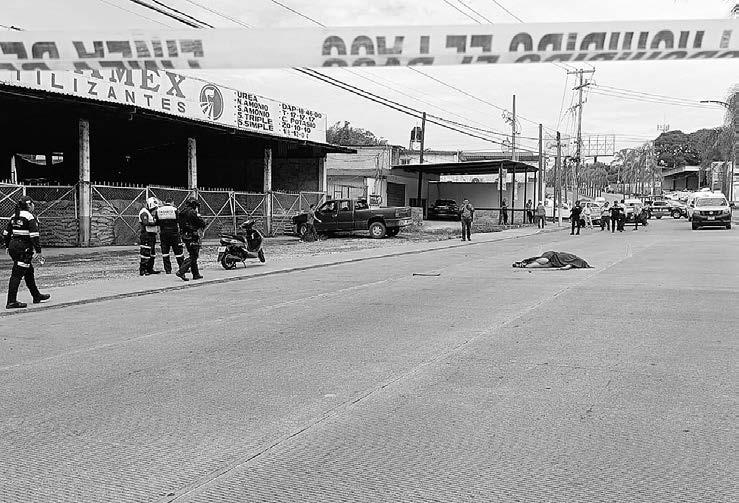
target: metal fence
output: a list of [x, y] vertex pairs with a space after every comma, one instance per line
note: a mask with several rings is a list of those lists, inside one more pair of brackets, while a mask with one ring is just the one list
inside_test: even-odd
[[[270, 194], [242, 192], [223, 189], [218, 190], [200, 189], [193, 191], [184, 188], [155, 186], [135, 186], [116, 184], [94, 183], [90, 185], [90, 246], [123, 245], [138, 243], [139, 231], [138, 213], [149, 197], [155, 197], [181, 208], [188, 196], [196, 192], [200, 202], [200, 214], [206, 222], [205, 238], [214, 238], [223, 233], [234, 233], [244, 221], [251, 219], [255, 221], [255, 227], [265, 232], [267, 219], [272, 218], [272, 234], [293, 233], [292, 216], [308, 209], [311, 204], [320, 204], [327, 196], [321, 192], [274, 192]], [[37, 186], [0, 183], [0, 220], [6, 220], [13, 212], [16, 201], [23, 195], [30, 195], [36, 203], [36, 212], [41, 224], [41, 238], [43, 246], [79, 246], [79, 215], [77, 186]], [[272, 215], [267, 215], [267, 196], [272, 201]]]

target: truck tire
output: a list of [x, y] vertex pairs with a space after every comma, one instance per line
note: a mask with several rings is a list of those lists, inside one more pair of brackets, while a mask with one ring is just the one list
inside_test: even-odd
[[732, 226], [731, 222], [726, 225], [726, 229], [729, 230], [733, 227]]
[[398, 227], [387, 228], [387, 236], [389, 237], [393, 237], [397, 235], [400, 232], [400, 228]]
[[296, 233], [301, 240], [304, 237], [307, 227], [306, 223], [301, 223], [296, 225]]
[[656, 215], [655, 218], [659, 220], [660, 219], [662, 218], [662, 215]]
[[386, 227], [384, 223], [377, 221], [369, 224], [369, 230], [370, 236], [374, 239], [380, 239], [385, 237], [386, 233]]
[[698, 230], [699, 228], [699, 226], [694, 222], [691, 223], [692, 230]]
[[681, 213], [678, 211], [673, 211], [672, 214], [671, 214], [674, 219], [680, 219], [681, 217]]

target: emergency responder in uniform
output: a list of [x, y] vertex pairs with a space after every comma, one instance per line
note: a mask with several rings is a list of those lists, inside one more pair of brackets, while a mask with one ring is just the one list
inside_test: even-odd
[[160, 244], [162, 253], [164, 269], [166, 274], [172, 274], [172, 267], [170, 255], [170, 249], [174, 252], [178, 267], [182, 267], [184, 260], [183, 248], [181, 241], [178, 220], [178, 211], [169, 201], [157, 208], [155, 216], [160, 232]]
[[139, 272], [141, 276], [153, 274], [159, 274], [161, 271], [154, 270], [154, 264], [156, 253], [155, 249], [157, 232], [157, 224], [155, 216], [157, 207], [159, 206], [159, 201], [154, 197], [149, 197], [146, 201], [145, 207], [141, 209], [139, 213], [140, 231], [140, 267]]
[[185, 203], [185, 207], [179, 215], [179, 222], [183, 240], [189, 256], [184, 262], [176, 274], [179, 277], [185, 281], [189, 281], [185, 274], [191, 270], [193, 275], [194, 280], [203, 278], [199, 272], [197, 260], [199, 256], [200, 242], [200, 238], [199, 231], [205, 229], [206, 225], [204, 221], [198, 214], [199, 203], [197, 199], [193, 197], [189, 197]]
[[15, 213], [9, 220], [3, 235], [5, 244], [11, 257], [14, 262], [9, 283], [6, 308], [9, 309], [26, 308], [28, 304], [16, 301], [21, 279], [25, 279], [26, 284], [33, 298], [33, 303], [39, 303], [50, 298], [50, 294], [41, 294], [35, 282], [34, 269], [32, 262], [34, 252], [40, 255], [42, 260], [38, 223], [33, 214], [34, 204], [31, 198], [24, 195], [16, 204]]

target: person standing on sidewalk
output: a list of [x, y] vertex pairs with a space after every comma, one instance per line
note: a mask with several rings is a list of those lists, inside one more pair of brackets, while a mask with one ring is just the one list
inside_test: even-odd
[[525, 206], [526, 219], [529, 224], [533, 223], [534, 218], [533, 205], [532, 200], [529, 199], [526, 203]]
[[14, 214], [9, 220], [6, 228], [3, 233], [4, 243], [13, 261], [13, 266], [9, 283], [7, 298], [6, 309], [26, 308], [28, 304], [17, 301], [17, 295], [21, 280], [24, 279], [33, 299], [33, 303], [39, 303], [50, 298], [50, 294], [42, 294], [36, 285], [34, 268], [32, 264], [34, 253], [39, 254], [39, 259], [43, 264], [43, 255], [41, 255], [40, 236], [38, 222], [33, 214], [35, 207], [33, 200], [27, 196], [23, 196], [16, 204]]
[[575, 235], [575, 230], [577, 227], [577, 235], [581, 234], [580, 233], [581, 225], [581, 218], [582, 208], [579, 201], [576, 201], [574, 206], [572, 207], [570, 216], [571, 224], [571, 235]]
[[502, 199], [501, 205], [499, 213], [499, 220], [498, 224], [501, 225], [507, 225], [508, 223], [507, 203], [506, 198]]
[[461, 207], [459, 208], [461, 225], [462, 229], [462, 241], [468, 240], [471, 241], [471, 227], [474, 216], [474, 208], [467, 198], [464, 198]]
[[605, 230], [610, 232], [610, 213], [609, 204], [606, 200], [601, 210], [600, 225], [601, 231]]
[[545, 227], [546, 217], [546, 209], [543, 201], [540, 201], [536, 209], [536, 213], [537, 223], [538, 228], [542, 229]]
[[614, 202], [610, 209], [611, 223], [611, 232], [614, 233], [620, 225], [620, 221], [621, 209], [617, 201]]
[[174, 252], [176, 261], [180, 268], [184, 261], [184, 256], [178, 221], [178, 210], [171, 202], [168, 202], [158, 207], [155, 214], [156, 220], [160, 229], [160, 243], [162, 254], [164, 270], [166, 274], [172, 274], [172, 267], [170, 255], [170, 249]]
[[198, 262], [200, 246], [200, 232], [204, 230], [206, 226], [205, 222], [198, 213], [199, 203], [197, 199], [193, 197], [189, 197], [185, 203], [185, 207], [179, 216], [179, 222], [183, 240], [189, 256], [184, 261], [176, 274], [179, 277], [184, 281], [188, 281], [186, 275], [191, 270], [193, 275], [192, 280], [203, 279], [199, 271]]
[[590, 205], [586, 203], [584, 207], [582, 209], [582, 213], [586, 228], [593, 229], [592, 215], [592, 211]]
[[161, 271], [154, 270], [154, 265], [156, 253], [156, 240], [158, 228], [155, 216], [159, 201], [154, 197], [149, 197], [146, 201], [145, 206], [139, 211], [140, 234], [139, 238], [140, 244], [140, 265], [139, 270], [140, 276], [155, 274], [159, 274]]
[[306, 228], [304, 233], [299, 240], [304, 241], [312, 242], [318, 240], [318, 235], [315, 226], [315, 221], [322, 222], [316, 215], [315, 210], [315, 204], [311, 204], [307, 213]]

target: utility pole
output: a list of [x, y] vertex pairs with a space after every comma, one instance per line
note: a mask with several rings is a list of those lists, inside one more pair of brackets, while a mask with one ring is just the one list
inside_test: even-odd
[[[514, 93], [512, 104], [512, 128], [511, 151], [511, 159], [514, 163], [516, 160], [515, 139], [516, 135], [516, 97]], [[516, 189], [516, 175], [515, 164], [512, 171], [511, 202], [511, 225], [515, 217]]]
[[[421, 134], [420, 143], [420, 149], [419, 164], [423, 165], [424, 161], [425, 130], [426, 120], [426, 112], [423, 112], [422, 115]], [[423, 176], [423, 172], [421, 167], [419, 167], [418, 175], [417, 196], [417, 206], [424, 210], [422, 202], [422, 194]]]
[[557, 153], [555, 163], [555, 176], [554, 174], [555, 191], [554, 209], [556, 212], [558, 220], [558, 226], [561, 226], [562, 222], [561, 199], [561, 188], [560, 184], [561, 164], [561, 136], [559, 131], [557, 131], [556, 139], [557, 143]]
[[575, 71], [568, 71], [567, 74], [574, 74], [579, 76], [579, 83], [573, 90], [578, 90], [578, 103], [576, 106], [578, 110], [577, 137], [576, 156], [574, 174], [574, 194], [573, 201], [577, 201], [579, 196], [579, 184], [578, 175], [582, 160], [582, 121], [583, 99], [583, 89], [591, 84], [588, 82], [584, 82], [584, 73], [594, 74], [595, 70], [588, 70], [580, 69]]
[[545, 177], [545, 164], [543, 156], [543, 125], [539, 123], [539, 165], [540, 171], [538, 179], [538, 186], [535, 190], [535, 194], [538, 193], [538, 197], [534, 198], [537, 203], [540, 201], [544, 202], [544, 194], [546, 185], [544, 181]]

